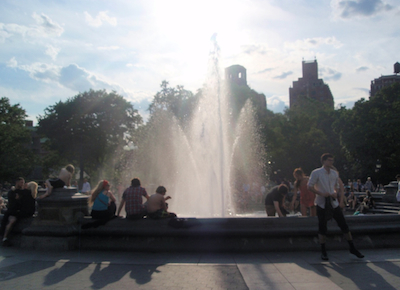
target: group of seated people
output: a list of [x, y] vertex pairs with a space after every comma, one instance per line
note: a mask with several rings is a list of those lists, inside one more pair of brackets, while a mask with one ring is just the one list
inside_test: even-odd
[[8, 200], [7, 209], [4, 214], [1, 224], [0, 235], [3, 235], [2, 244], [4, 246], [10, 246], [11, 244], [8, 238], [9, 234], [16, 223], [19, 219], [32, 217], [34, 215], [36, 208], [36, 200], [38, 189], [38, 184], [34, 182], [25, 183], [24, 178], [20, 177], [16, 180], [15, 186], [8, 193]]
[[[120, 217], [121, 210], [125, 207], [126, 214], [126, 218], [132, 220], [140, 219], [146, 216], [149, 218], [156, 219], [169, 218], [176, 217], [176, 214], [168, 212], [168, 207], [167, 200], [172, 198], [169, 196], [165, 196], [167, 191], [164, 186], [160, 186], [156, 189], [156, 193], [150, 196], [147, 194], [146, 189], [141, 186], [140, 178], [133, 178], [131, 181], [131, 186], [124, 191], [122, 197], [118, 210], [116, 208], [116, 198], [110, 190], [110, 183], [106, 180], [100, 181], [92, 192], [89, 198], [89, 204], [92, 208], [91, 215], [95, 221], [82, 225], [83, 229], [94, 227], [105, 224], [110, 220], [116, 217]], [[146, 202], [144, 205], [142, 197], [146, 198]]]

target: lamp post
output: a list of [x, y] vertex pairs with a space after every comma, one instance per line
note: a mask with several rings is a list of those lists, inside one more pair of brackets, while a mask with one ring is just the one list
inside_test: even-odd
[[378, 187], [380, 191], [381, 189], [380, 190], [379, 178], [379, 172], [381, 168], [381, 163], [379, 159], [377, 159], [376, 164], [375, 170], [377, 179], [377, 189]]

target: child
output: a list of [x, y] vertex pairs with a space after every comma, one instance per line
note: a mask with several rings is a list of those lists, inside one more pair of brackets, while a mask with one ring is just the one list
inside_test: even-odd
[[52, 193], [53, 188], [62, 188], [65, 186], [71, 186], [71, 180], [75, 169], [73, 165], [69, 164], [68, 165], [61, 169], [60, 173], [58, 178], [54, 179], [50, 179], [46, 180], [46, 185], [47, 189], [45, 194], [42, 195], [38, 198], [44, 198], [48, 196]]

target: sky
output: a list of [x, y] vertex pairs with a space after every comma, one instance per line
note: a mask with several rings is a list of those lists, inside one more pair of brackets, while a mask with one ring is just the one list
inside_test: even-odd
[[212, 44], [211, 38], [215, 34], [221, 51], [220, 58], [221, 69], [238, 63], [246, 68], [248, 85], [257, 92], [265, 94], [268, 109], [281, 113], [289, 104], [289, 88], [302, 74], [302, 61], [317, 59], [320, 77], [330, 87], [336, 106], [343, 105], [350, 109], [356, 101], [362, 98], [368, 99], [371, 80], [381, 76], [393, 74], [393, 64], [400, 60], [400, 0], [190, 0], [60, 0], [56, 1], [22, 0], [0, 0], [0, 97], [7, 97], [11, 104], [20, 104], [35, 123], [38, 116], [44, 114], [46, 108], [90, 89], [115, 91], [131, 102], [145, 119], [148, 115], [147, 108], [153, 97], [160, 89], [161, 82], [166, 79], [173, 88], [180, 85], [194, 93], [201, 88], [206, 78], [208, 57]]

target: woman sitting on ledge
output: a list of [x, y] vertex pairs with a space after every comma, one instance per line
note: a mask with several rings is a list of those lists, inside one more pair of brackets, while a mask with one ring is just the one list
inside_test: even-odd
[[107, 222], [115, 217], [116, 207], [115, 203], [116, 201], [115, 197], [110, 190], [110, 183], [106, 180], [101, 180], [91, 194], [90, 198], [88, 199], [89, 205], [92, 205], [92, 209], [91, 214], [92, 218], [98, 220], [91, 223], [86, 224], [82, 226], [82, 229], [86, 229], [92, 227], [97, 227], [106, 224]]

